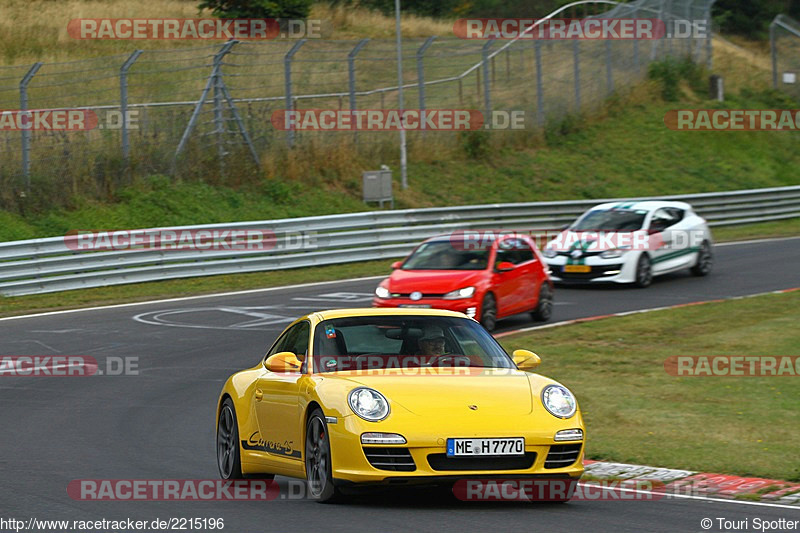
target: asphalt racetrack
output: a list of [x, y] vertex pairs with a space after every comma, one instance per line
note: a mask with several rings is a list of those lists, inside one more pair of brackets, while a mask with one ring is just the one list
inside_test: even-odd
[[[735, 531], [754, 531], [754, 518], [800, 520], [800, 509], [732, 501], [726, 502], [680, 499], [652, 501], [574, 501], [567, 504], [493, 503], [462, 502], [437, 492], [417, 489], [366, 494], [345, 505], [325, 505], [288, 497], [287, 478], [276, 478], [284, 490], [275, 501], [204, 502], [80, 501], [69, 498], [66, 485], [76, 479], [216, 479], [214, 409], [222, 383], [231, 373], [256, 363], [288, 321], [311, 311], [327, 308], [369, 306], [377, 278], [199, 298], [193, 298], [0, 320], [0, 355], [80, 355], [96, 357], [102, 369], [107, 358], [138, 358], [138, 375], [75, 378], [0, 376], [0, 473], [0, 518], [67, 520], [202, 518], [224, 518], [225, 532], [248, 533], [267, 531], [462, 531], [667, 532], [723, 531], [715, 518], [749, 521]], [[656, 279], [648, 290], [619, 287], [557, 288], [553, 322], [598, 315], [767, 292], [800, 286], [800, 238], [717, 246], [715, 269], [708, 278], [694, 278], [687, 272]], [[499, 322], [500, 332], [534, 325], [526, 315]], [[713, 518], [711, 529], [701, 527], [702, 518]]]

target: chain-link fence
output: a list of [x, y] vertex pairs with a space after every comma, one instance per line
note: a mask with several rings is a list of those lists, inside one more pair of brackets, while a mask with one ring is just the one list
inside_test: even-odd
[[[105, 196], [137, 175], [161, 174], [213, 181], [220, 176], [256, 172], [265, 161], [287, 151], [350, 143], [361, 156], [375, 165], [396, 159], [396, 138], [391, 133], [283, 131], [270, 124], [273, 111], [291, 109], [397, 109], [398, 101], [396, 50], [394, 40], [337, 40], [303, 39], [294, 41], [240, 42], [166, 50], [137, 50], [127, 54], [69, 62], [0, 67], [0, 110], [89, 109], [98, 115], [98, 127], [88, 131], [10, 130], [0, 128], [0, 202], [7, 207], [32, 194], [55, 197], [73, 194]], [[402, 45], [405, 109], [459, 109], [525, 111], [527, 127], [538, 127], [599, 105], [612, 93], [645, 77], [648, 64], [672, 55], [711, 64], [710, 10], [714, 0], [637, 0], [590, 16], [603, 19], [659, 19], [667, 25], [663, 37], [645, 40], [598, 40], [518, 38], [510, 40], [471, 40], [440, 36], [427, 39], [404, 39]], [[692, 30], [688, 35], [672, 33], [675, 21], [689, 21]], [[596, 5], [604, 9], [614, 2], [599, 0]], [[418, 142], [425, 132], [410, 132]], [[435, 133], [454, 138], [454, 133]]]
[[773, 88], [784, 90], [796, 99], [800, 99], [800, 48], [800, 23], [791, 18], [784, 15], [777, 15], [770, 26], [770, 38], [772, 62]]

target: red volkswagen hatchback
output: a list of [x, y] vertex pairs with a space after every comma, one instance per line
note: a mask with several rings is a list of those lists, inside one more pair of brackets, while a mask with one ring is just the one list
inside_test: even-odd
[[548, 321], [552, 313], [553, 286], [548, 274], [548, 269], [531, 238], [525, 235], [488, 237], [484, 234], [480, 241], [467, 242], [451, 235], [437, 236], [424, 241], [405, 260], [392, 263], [394, 272], [376, 287], [373, 307], [409, 307], [447, 309], [462, 312], [476, 319], [488, 330], [493, 330], [498, 319], [523, 312], [530, 312], [535, 320]]

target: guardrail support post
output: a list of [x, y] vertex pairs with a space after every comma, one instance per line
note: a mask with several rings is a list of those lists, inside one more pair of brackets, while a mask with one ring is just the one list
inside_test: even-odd
[[130, 68], [143, 52], [143, 50], [135, 50], [122, 65], [120, 69], [120, 108], [122, 116], [122, 126], [121, 135], [122, 151], [125, 169], [129, 171], [129, 162], [130, 150], [128, 126], [129, 126], [128, 115], [128, 73]]
[[[297, 51], [304, 45], [307, 39], [301, 39], [294, 44], [284, 57], [285, 92], [285, 103], [287, 112], [294, 109], [294, 102], [292, 96], [291, 67], [292, 60]], [[287, 128], [287, 143], [290, 149], [294, 146], [295, 133], [294, 128]]]
[[[22, 172], [25, 182], [25, 194], [30, 195], [30, 140], [31, 136], [30, 129], [23, 129], [21, 133], [22, 145]], [[20, 92], [20, 114], [28, 110], [28, 97], [27, 90], [29, 83], [42, 66], [42, 62], [36, 62], [31, 67], [20, 82], [19, 86]]]

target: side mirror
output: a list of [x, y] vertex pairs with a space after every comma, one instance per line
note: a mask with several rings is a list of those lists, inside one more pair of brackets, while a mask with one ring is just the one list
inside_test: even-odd
[[291, 372], [298, 372], [302, 365], [302, 363], [293, 352], [279, 352], [267, 358], [265, 362], [266, 368], [272, 372], [284, 373]]
[[396, 261], [391, 264], [391, 268], [394, 269], [400, 269], [402, 266], [403, 262], [401, 261]]
[[526, 371], [534, 370], [541, 362], [540, 356], [530, 351], [522, 349], [518, 349], [512, 353], [512, 357], [519, 370]]
[[507, 272], [513, 270], [515, 267], [513, 263], [508, 262], [504, 261], [497, 264], [495, 268], [497, 272]]

